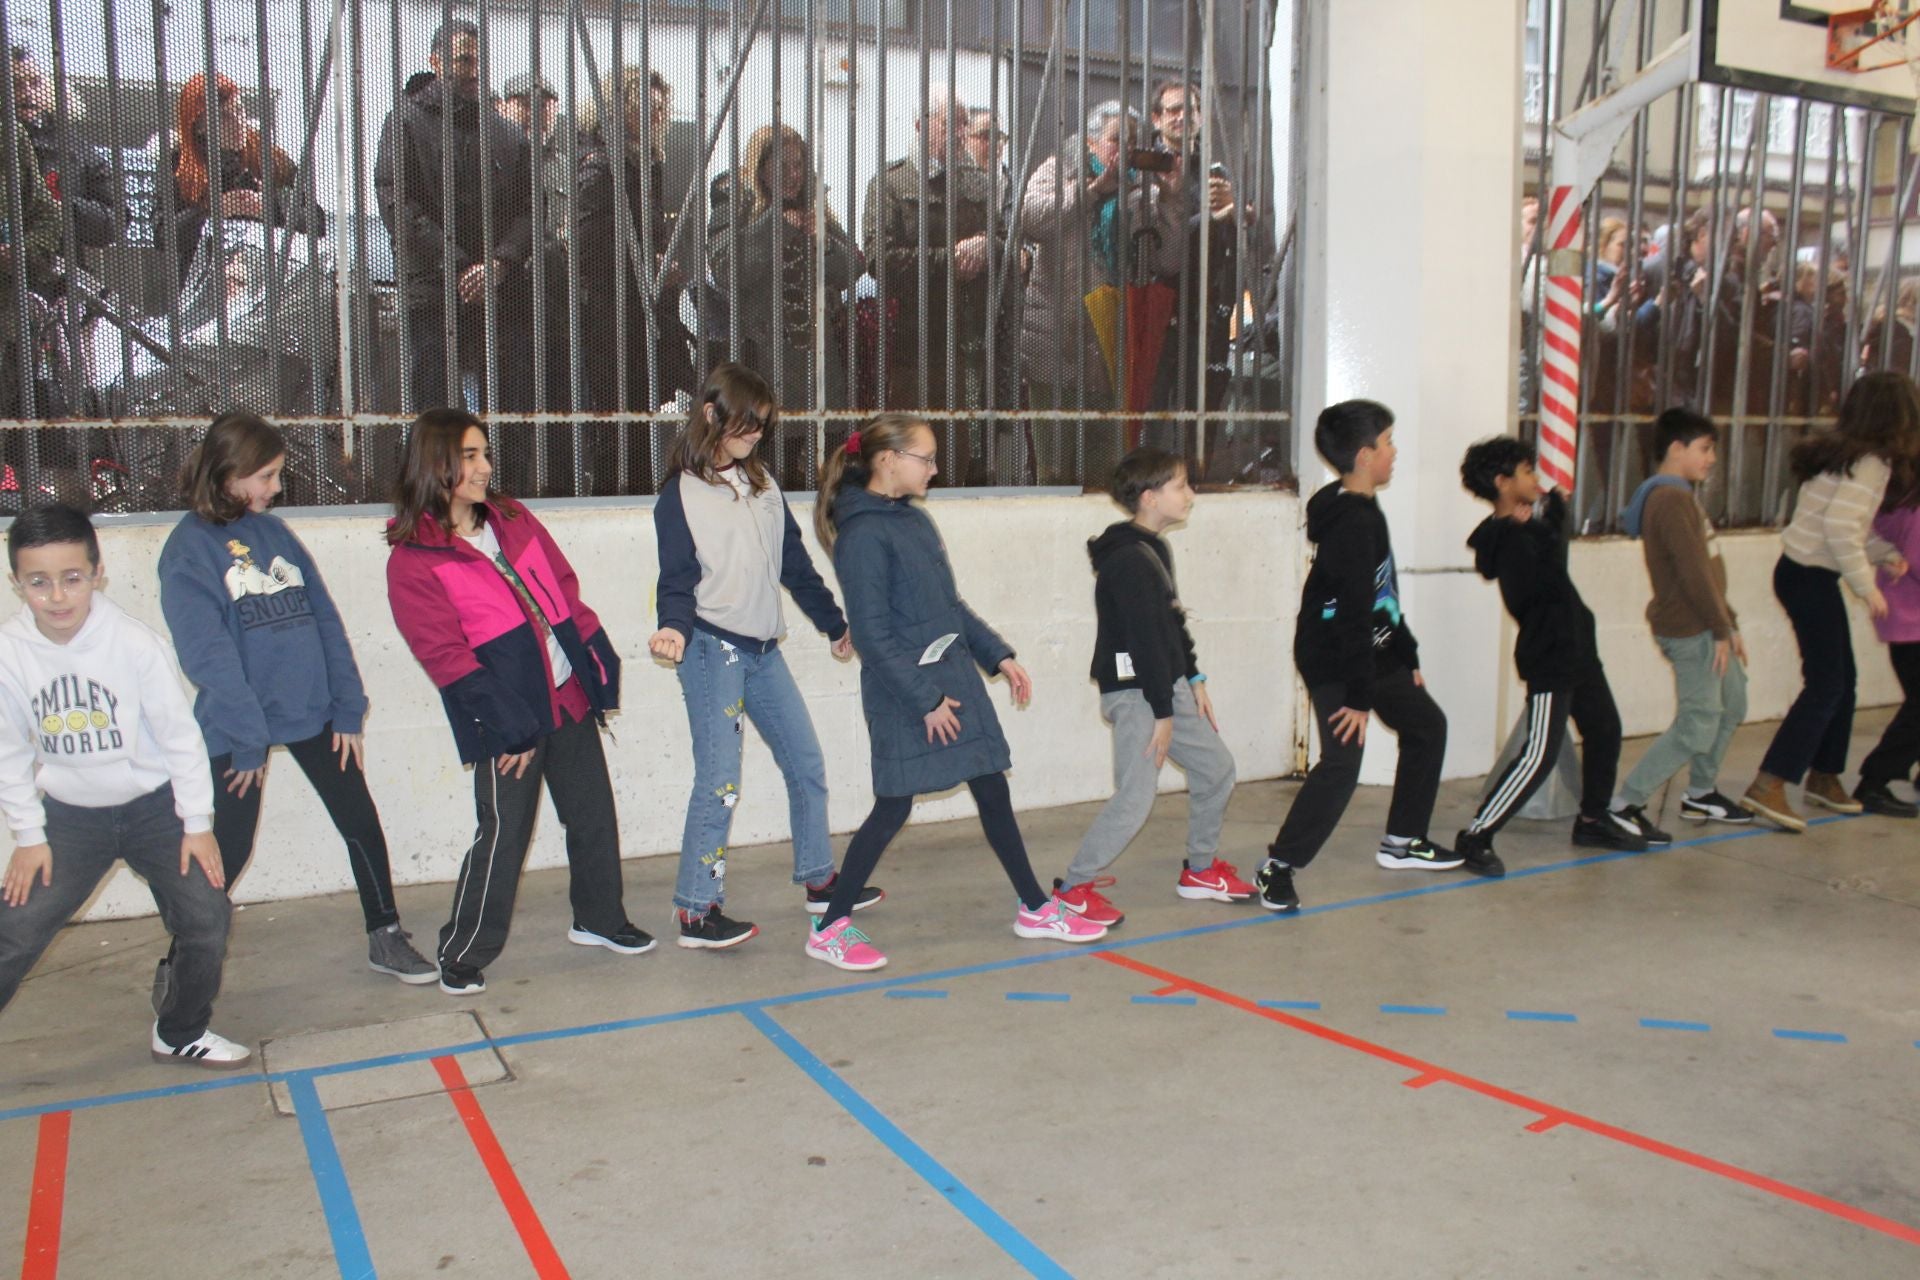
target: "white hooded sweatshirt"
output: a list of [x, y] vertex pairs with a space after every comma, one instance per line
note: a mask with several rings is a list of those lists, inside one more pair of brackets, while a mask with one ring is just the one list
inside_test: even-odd
[[172, 782], [176, 810], [187, 833], [210, 831], [214, 797], [208, 755], [171, 648], [155, 631], [123, 613], [108, 597], [95, 593], [81, 630], [66, 644], [54, 643], [39, 631], [27, 607], [0, 626], [0, 805], [18, 847], [46, 843], [43, 794], [77, 807], [102, 808], [125, 804]]

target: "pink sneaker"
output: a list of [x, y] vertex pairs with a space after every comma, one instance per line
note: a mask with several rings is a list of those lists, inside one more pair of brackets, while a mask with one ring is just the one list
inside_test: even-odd
[[1107, 932], [1106, 926], [1095, 923], [1067, 909], [1058, 897], [1052, 898], [1038, 911], [1030, 911], [1022, 907], [1017, 913], [1014, 930], [1019, 937], [1032, 939], [1048, 939], [1071, 943], [1090, 943], [1103, 938]]
[[1235, 866], [1217, 858], [1206, 867], [1194, 868], [1183, 862], [1183, 870], [1177, 882], [1176, 891], [1183, 899], [1241, 902], [1250, 899], [1255, 894], [1255, 887], [1238, 878]]
[[1060, 881], [1055, 881], [1055, 898], [1069, 911], [1093, 923], [1109, 928], [1117, 927], [1124, 921], [1124, 915], [1098, 891], [1116, 883], [1115, 877], [1102, 876], [1080, 885], [1065, 889]]
[[861, 930], [853, 926], [850, 917], [844, 917], [831, 925], [812, 932], [805, 945], [805, 954], [842, 970], [861, 972], [876, 970], [887, 965], [887, 959]]

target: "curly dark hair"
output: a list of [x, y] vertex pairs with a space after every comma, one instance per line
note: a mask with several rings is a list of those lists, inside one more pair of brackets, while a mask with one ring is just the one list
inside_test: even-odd
[[1520, 465], [1536, 463], [1536, 448], [1523, 440], [1508, 436], [1497, 436], [1478, 441], [1468, 448], [1459, 467], [1463, 486], [1476, 497], [1491, 502], [1498, 498], [1497, 478], [1514, 476]]

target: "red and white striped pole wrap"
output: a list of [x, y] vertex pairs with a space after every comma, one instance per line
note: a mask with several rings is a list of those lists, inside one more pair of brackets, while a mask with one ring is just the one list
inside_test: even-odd
[[1563, 185], [1552, 188], [1548, 211], [1545, 264], [1548, 273], [1544, 296], [1540, 352], [1538, 460], [1540, 472], [1551, 486], [1571, 492], [1574, 486], [1580, 395], [1580, 354], [1583, 281], [1580, 267], [1583, 228], [1582, 203], [1573, 186]]

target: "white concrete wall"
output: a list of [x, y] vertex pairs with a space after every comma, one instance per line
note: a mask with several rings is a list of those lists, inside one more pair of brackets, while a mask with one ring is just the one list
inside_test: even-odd
[[[1518, 286], [1504, 287], [1515, 268], [1520, 170], [1522, 0], [1488, 0], [1450, 5], [1408, 0], [1363, 4], [1317, 0], [1308, 10], [1302, 64], [1305, 86], [1302, 137], [1299, 475], [1304, 493], [1329, 478], [1311, 443], [1312, 420], [1326, 404], [1358, 396], [1383, 401], [1397, 413], [1398, 473], [1380, 499], [1393, 528], [1407, 617], [1420, 642], [1431, 689], [1449, 716], [1448, 777], [1484, 772], [1510, 717], [1503, 699], [1501, 606], [1472, 570], [1464, 539], [1484, 512], [1460, 490], [1456, 463], [1473, 439], [1507, 431], [1514, 417]], [[1362, 781], [1389, 781], [1395, 754], [1391, 734], [1369, 734]]]
[[[1013, 749], [1013, 798], [1020, 809], [1100, 799], [1111, 792], [1109, 741], [1088, 672], [1093, 638], [1092, 583], [1084, 542], [1121, 514], [1104, 497], [953, 497], [932, 504], [963, 591], [974, 608], [1013, 642], [1036, 683], [1035, 701], [1024, 713], [1009, 710], [1004, 680], [989, 685]], [[290, 522], [315, 555], [344, 614], [372, 703], [367, 729], [368, 768], [400, 884], [451, 881], [474, 823], [470, 773], [458, 767], [439, 697], [396, 633], [386, 600], [380, 517], [294, 514]], [[1170, 535], [1203, 664], [1242, 778], [1274, 777], [1292, 770], [1290, 627], [1301, 581], [1295, 500], [1289, 494], [1263, 493], [1202, 498], [1190, 529]], [[607, 743], [627, 856], [676, 852], [691, 773], [689, 738], [678, 682], [644, 653], [654, 623], [655, 543], [648, 508], [569, 506], [542, 511], [625, 660], [624, 704]], [[275, 753], [254, 862], [236, 893], [242, 903], [328, 893], [352, 887], [345, 858], [323, 810], [289, 758]], [[831, 824], [838, 833], [857, 827], [871, 803], [868, 749], [854, 664], [838, 664], [795, 608], [786, 653], [806, 697], [828, 761]], [[127, 611], [164, 631], [154, 567], [170, 524], [128, 522], [102, 531], [109, 592]], [[737, 846], [783, 840], [788, 836], [784, 789], [770, 755], [751, 732], [733, 835]], [[123, 868], [92, 904], [88, 919], [151, 913], [151, 899]], [[547, 808], [529, 866], [563, 865], [561, 830]], [[918, 806], [916, 821], [938, 820], [971, 812], [964, 790]], [[654, 920], [668, 909], [664, 901], [629, 904], [637, 919]], [[1162, 787], [1185, 785], [1169, 766]], [[804, 529], [812, 509], [795, 505]]]
[[[1670, 669], [1661, 657], [1643, 614], [1650, 590], [1640, 543], [1622, 537], [1580, 541], [1573, 549], [1571, 566], [1577, 585], [1596, 615], [1601, 651], [1627, 736], [1660, 733], [1671, 720], [1674, 704]], [[1780, 551], [1779, 535], [1770, 529], [1724, 534], [1718, 541], [1729, 572], [1729, 593], [1749, 650], [1749, 721], [1775, 720], [1782, 716], [1800, 688], [1799, 654], [1788, 619], [1771, 592], [1772, 571]], [[1901, 696], [1883, 645], [1879, 642], [1864, 607], [1850, 595], [1855, 655], [1859, 671], [1858, 703], [1862, 707], [1897, 704]]]

